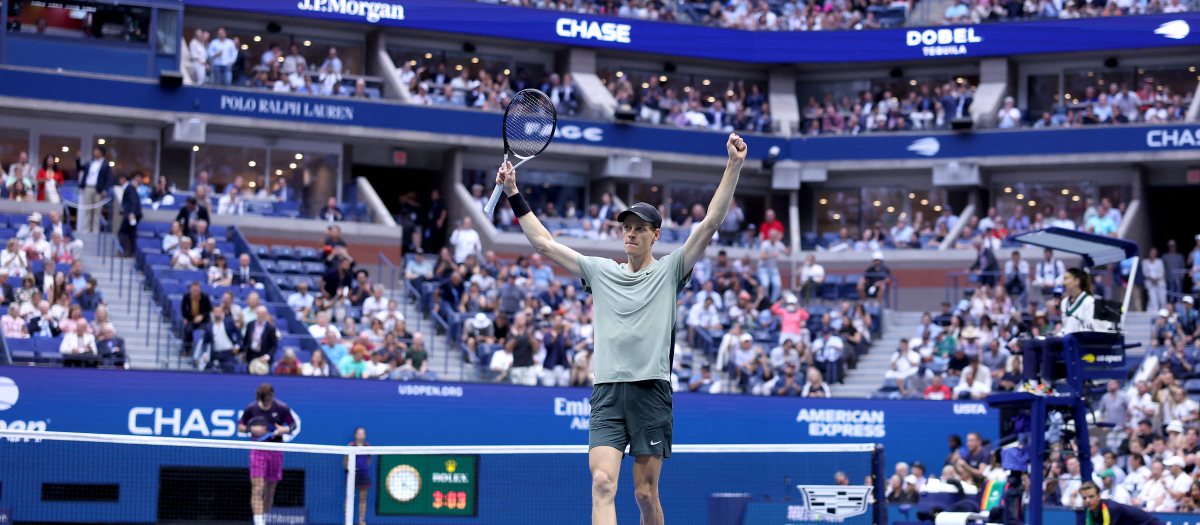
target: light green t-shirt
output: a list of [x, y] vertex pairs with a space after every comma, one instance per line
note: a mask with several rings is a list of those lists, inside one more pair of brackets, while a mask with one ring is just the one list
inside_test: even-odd
[[670, 380], [677, 294], [690, 278], [690, 269], [684, 269], [683, 252], [681, 247], [637, 272], [631, 272], [622, 264], [607, 258], [579, 256], [578, 261], [586, 286], [590, 287], [594, 303], [594, 357], [595, 383], [632, 382], [646, 380]]

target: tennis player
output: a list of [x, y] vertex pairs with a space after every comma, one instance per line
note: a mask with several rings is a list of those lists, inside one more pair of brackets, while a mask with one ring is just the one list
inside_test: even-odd
[[[240, 417], [238, 428], [239, 432], [249, 432], [252, 439], [279, 443], [283, 443], [283, 435], [290, 433], [295, 429], [295, 422], [287, 405], [281, 401], [274, 399], [274, 388], [268, 383], [263, 383], [256, 389], [256, 400], [247, 406]], [[265, 515], [271, 510], [276, 486], [282, 478], [282, 451], [250, 450], [250, 475], [252, 487], [251, 506], [253, 517], [253, 525], [265, 525]], [[267, 439], [267, 433], [274, 434]]]
[[556, 241], [531, 211], [517, 187], [511, 163], [506, 163], [497, 173], [496, 184], [501, 185], [526, 236], [537, 251], [584, 281], [585, 289], [594, 295], [594, 346], [595, 385], [591, 399], [589, 431], [589, 465], [592, 473], [593, 525], [616, 525], [616, 514], [614, 502], [621, 462], [627, 445], [634, 458], [635, 497], [640, 508], [642, 525], [661, 525], [664, 519], [658, 496], [658, 483], [663, 459], [671, 455], [673, 416], [670, 380], [677, 296], [689, 281], [693, 266], [703, 255], [729, 209], [747, 149], [743, 139], [732, 133], [727, 140], [728, 164], [703, 221], [692, 232], [682, 248], [655, 260], [651, 247], [659, 238], [662, 218], [654, 206], [639, 201], [617, 217], [621, 225], [627, 262], [623, 264], [604, 258], [583, 256]]

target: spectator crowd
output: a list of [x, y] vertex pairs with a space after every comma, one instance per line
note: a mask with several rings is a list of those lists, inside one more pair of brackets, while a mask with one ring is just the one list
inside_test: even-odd
[[945, 9], [943, 23], [957, 25], [1016, 20], [1043, 19], [1069, 19], [1166, 13], [1171, 14], [1192, 11], [1196, 8], [1195, 2], [1188, 0], [1110, 0], [1088, 1], [1066, 0], [959, 0]]

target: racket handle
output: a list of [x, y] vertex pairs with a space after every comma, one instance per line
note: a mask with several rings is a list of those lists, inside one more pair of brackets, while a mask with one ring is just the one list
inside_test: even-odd
[[[498, 203], [499, 198], [503, 191], [503, 187], [498, 185], [494, 189], [488, 202], [484, 209], [485, 214], [489, 216], [493, 214], [495, 208]], [[514, 171], [533, 157], [529, 157], [518, 162], [512, 169]], [[507, 163], [507, 154], [504, 162]]]
[[493, 214], [503, 190], [502, 186], [496, 185], [484, 210], [485, 214], [490, 216]]

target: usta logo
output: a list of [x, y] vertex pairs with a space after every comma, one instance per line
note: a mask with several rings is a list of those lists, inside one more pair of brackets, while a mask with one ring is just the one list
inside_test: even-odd
[[[166, 411], [160, 407], [135, 407], [130, 409], [128, 416], [128, 431], [135, 435], [166, 435], [184, 437], [249, 437], [248, 433], [237, 433], [237, 423], [242, 414], [241, 410], [220, 409], [211, 411], [207, 418], [200, 409], [191, 409], [186, 418], [183, 417], [183, 409], [177, 408]], [[292, 409], [291, 414], [296, 424], [295, 431], [283, 436], [284, 442], [290, 442], [298, 436], [301, 430], [301, 417]]]

